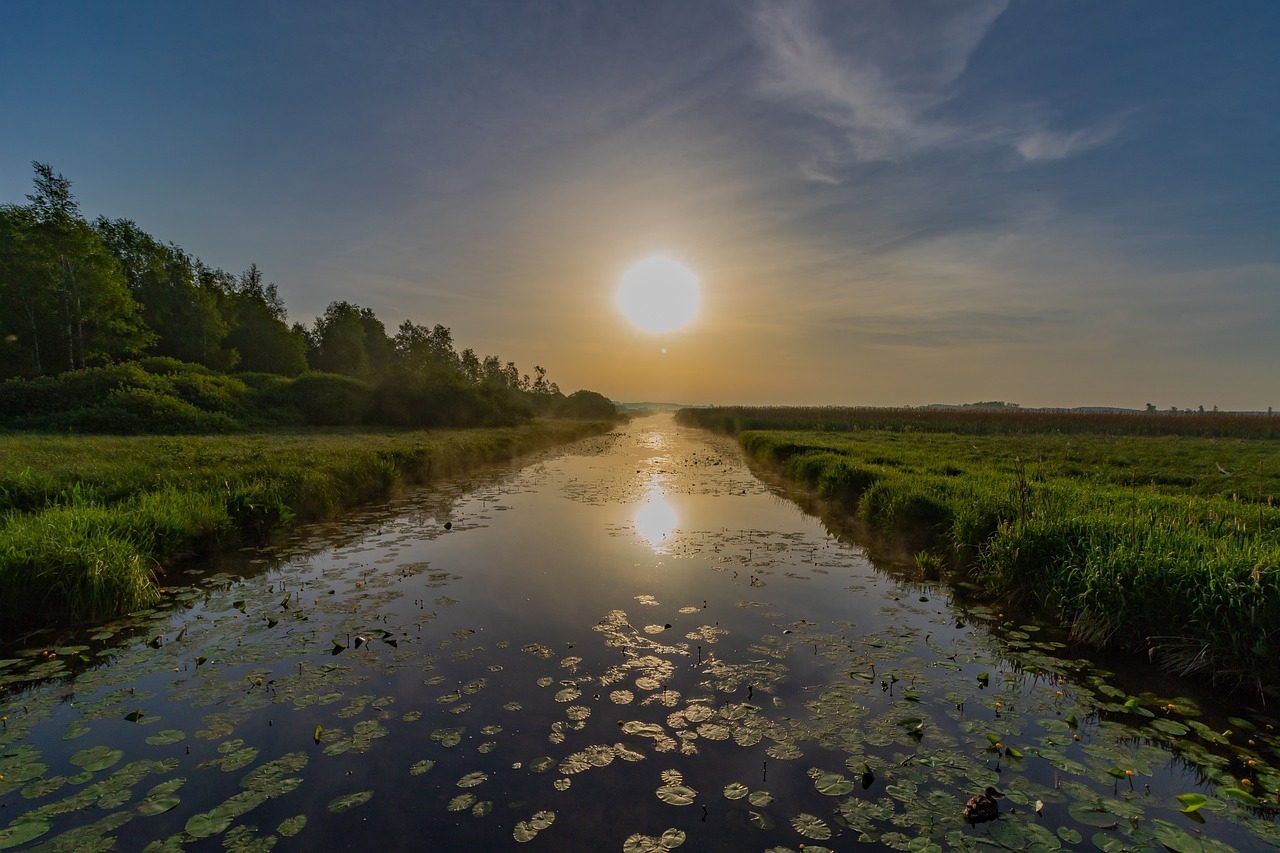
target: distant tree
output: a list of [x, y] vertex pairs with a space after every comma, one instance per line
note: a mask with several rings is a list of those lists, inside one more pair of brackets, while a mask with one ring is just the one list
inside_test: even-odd
[[219, 309], [219, 291], [204, 286], [195, 260], [175, 244], [162, 244], [129, 220], [99, 217], [92, 226], [119, 263], [132, 294], [142, 306], [142, 318], [158, 338], [149, 350], [154, 354], [202, 364], [218, 370], [229, 369], [235, 363], [235, 355], [221, 347], [230, 330]]
[[310, 365], [317, 370], [364, 379], [371, 378], [372, 372], [368, 350], [366, 346], [366, 330], [361, 308], [347, 301], [333, 301], [326, 309], [324, 315], [316, 318], [312, 328], [311, 341], [314, 348], [309, 354]]
[[459, 357], [459, 366], [463, 376], [470, 384], [477, 385], [481, 382], [483, 377], [482, 364], [480, 360], [472, 349], [468, 348], [463, 350]]
[[501, 361], [497, 356], [489, 355], [484, 358], [482, 364], [482, 381], [486, 384], [493, 386], [506, 386], [506, 379]]
[[454, 349], [451, 329], [437, 323], [430, 331], [424, 326], [406, 320], [399, 328], [394, 340], [399, 369], [410, 374], [439, 381], [462, 378], [462, 369], [460, 359]]
[[546, 379], [546, 369], [539, 365], [535, 365], [534, 370], [534, 379], [529, 388], [532, 394], [545, 395], [550, 393], [550, 389], [549, 384]]
[[1148, 402], [1145, 406], [1145, 411], [1148, 413], [1152, 413], [1156, 412], [1156, 406], [1152, 403]]
[[295, 376], [307, 369], [307, 341], [304, 335], [286, 325], [287, 314], [274, 284], [264, 284], [260, 270], [254, 264], [230, 285], [231, 290], [222, 297], [223, 313], [231, 329], [225, 343], [239, 354], [238, 369], [249, 372], [261, 372]]
[[611, 419], [616, 418], [618, 414], [617, 407], [604, 396], [596, 392], [585, 390], [580, 390], [571, 394], [561, 402], [557, 413], [562, 417], [567, 417], [589, 419]]
[[12, 205], [0, 206], [0, 378], [41, 375], [44, 371], [44, 356], [59, 332], [56, 322], [57, 305], [47, 276], [42, 268], [35, 240], [36, 215], [31, 208]]
[[34, 374], [72, 370], [134, 356], [143, 351], [154, 338], [141, 319], [139, 307], [129, 291], [118, 264], [94, 230], [82, 218], [69, 181], [46, 164], [33, 161], [35, 191], [26, 197], [30, 203], [24, 212], [7, 206], [1, 231], [0, 262], [5, 268], [4, 292], [0, 300], [17, 308], [19, 318], [26, 316], [23, 331], [13, 343], [25, 344], [27, 372]]

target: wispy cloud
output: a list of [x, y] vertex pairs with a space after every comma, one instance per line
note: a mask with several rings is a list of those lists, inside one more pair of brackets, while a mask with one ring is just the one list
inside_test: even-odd
[[874, 2], [859, 4], [852, 20], [830, 23], [831, 7], [820, 8], [807, 0], [771, 0], [758, 5], [751, 16], [752, 31], [764, 56], [761, 91], [819, 120], [835, 133], [820, 140], [800, 170], [810, 180], [838, 184], [842, 167], [856, 161], [901, 161], [931, 150], [965, 147], [1010, 147], [1026, 161], [1060, 159], [1099, 145], [1116, 136], [1117, 120], [1100, 127], [1063, 131], [1052, 129], [1042, 108], [1028, 107], [956, 114], [943, 108], [960, 94], [959, 82], [976, 50], [1008, 7], [1008, 0], [913, 3]]

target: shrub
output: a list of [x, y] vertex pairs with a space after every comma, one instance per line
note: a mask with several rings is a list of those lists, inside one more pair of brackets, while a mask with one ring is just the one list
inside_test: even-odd
[[371, 407], [372, 397], [370, 386], [360, 381], [343, 375], [315, 372], [309, 372], [299, 376], [283, 389], [282, 398], [300, 412], [305, 423], [313, 425], [357, 425], [363, 422]]
[[556, 413], [559, 417], [589, 420], [610, 420], [618, 418], [618, 411], [615, 405], [607, 398], [596, 392], [583, 389], [575, 392], [566, 397], [558, 407]]
[[212, 433], [234, 431], [238, 426], [235, 420], [224, 413], [204, 411], [177, 397], [142, 388], [123, 388], [111, 392], [101, 404], [82, 408], [41, 419], [39, 426], [59, 431], [119, 434], [155, 434]]

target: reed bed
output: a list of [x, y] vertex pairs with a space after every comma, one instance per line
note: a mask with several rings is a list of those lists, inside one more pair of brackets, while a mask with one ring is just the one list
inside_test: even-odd
[[1264, 687], [1280, 677], [1280, 509], [1276, 508], [1280, 460], [1272, 441], [1073, 433], [1051, 434], [906, 433], [863, 429], [853, 432], [745, 431], [738, 438], [747, 453], [858, 515], [874, 529], [918, 544], [920, 567], [956, 571], [986, 592], [1070, 626], [1078, 641], [1139, 651], [1170, 670]]
[[350, 507], [385, 497], [402, 481], [425, 483], [433, 478], [599, 432], [610, 426], [603, 422], [542, 420], [510, 428], [379, 432], [309, 430], [241, 436], [119, 437], [0, 436], [0, 642], [11, 641], [24, 630], [60, 623], [92, 621], [156, 603], [164, 564], [182, 555], [259, 540], [291, 522], [330, 517]]
[[732, 434], [750, 430], [812, 430], [842, 433], [863, 430], [903, 432], [948, 432], [974, 435], [1051, 433], [1062, 434], [1101, 434], [1146, 436], [1169, 435], [1256, 439], [1280, 439], [1280, 415], [1257, 413], [1171, 411], [1090, 411], [1054, 409], [986, 408], [836, 407], [728, 406], [681, 410], [677, 416], [685, 423]]

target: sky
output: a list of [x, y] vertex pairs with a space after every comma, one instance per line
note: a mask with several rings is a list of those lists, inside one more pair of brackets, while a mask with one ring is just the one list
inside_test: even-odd
[[[86, 216], [124, 217], [208, 263], [237, 273], [256, 262], [303, 323], [342, 298], [373, 309], [392, 332], [402, 320], [450, 326], [458, 346], [545, 369], [564, 391], [589, 387], [617, 400], [731, 404], [906, 405], [1002, 400], [1028, 406], [1280, 408], [1280, 5], [1276, 2], [966, 0], [538, 2], [146, 2], [4, 0], [0, 19], [0, 202], [24, 203], [36, 159], [68, 177]], [[619, 311], [614, 296], [629, 265], [657, 253], [680, 261], [700, 279], [700, 311], [686, 328], [657, 335], [638, 329]]]

